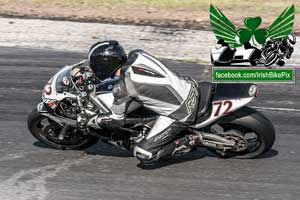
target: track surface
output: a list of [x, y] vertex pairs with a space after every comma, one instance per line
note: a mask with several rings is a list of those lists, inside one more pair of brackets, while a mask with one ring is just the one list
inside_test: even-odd
[[[0, 48], [0, 55], [0, 200], [40, 200], [44, 199], [69, 200], [118, 199], [122, 200], [143, 199], [160, 199], [177, 200], [182, 199], [233, 200], [254, 199], [258, 200], [277, 199], [292, 200], [299, 199], [300, 193], [300, 112], [296, 110], [290, 111], [263, 111], [274, 123], [277, 133], [277, 139], [274, 148], [262, 158], [252, 160], [218, 159], [204, 150], [200, 150], [180, 158], [172, 159], [163, 163], [155, 169], [142, 169], [137, 166], [138, 161], [127, 153], [99, 142], [86, 153], [81, 151], [61, 151], [50, 149], [36, 141], [29, 133], [26, 126], [26, 118], [31, 109], [40, 101], [41, 89], [51, 76], [55, 72], [63, 65], [77, 62], [85, 56], [81, 54], [54, 51], [14, 48]], [[300, 82], [296, 85], [260, 85], [260, 98], [253, 102], [253, 106], [272, 108], [281, 108], [300, 109]], [[206, 67], [194, 64], [174, 61], [165, 61], [171, 68], [185, 75], [191, 75], [199, 80], [209, 80], [210, 75]]]

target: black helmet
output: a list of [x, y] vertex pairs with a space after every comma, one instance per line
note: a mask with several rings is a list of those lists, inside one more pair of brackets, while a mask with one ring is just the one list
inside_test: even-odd
[[93, 45], [90, 49], [88, 58], [90, 67], [98, 78], [101, 80], [103, 80], [113, 75], [113, 73], [117, 71], [126, 62], [127, 58], [127, 56], [122, 46], [116, 41], [110, 40], [112, 41], [107, 41], [99, 42]]

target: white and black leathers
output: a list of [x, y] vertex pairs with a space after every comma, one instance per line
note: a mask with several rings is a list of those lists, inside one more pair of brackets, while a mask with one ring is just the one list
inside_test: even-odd
[[[194, 80], [188, 77], [182, 77], [170, 70], [157, 59], [142, 50], [135, 50], [129, 54], [127, 62], [121, 69], [120, 83], [114, 87], [114, 91], [115, 101], [112, 109], [114, 113], [114, 117], [121, 118], [123, 117], [125, 112], [127, 103], [133, 99], [139, 102], [145, 107], [159, 114], [160, 115], [154, 124], [150, 132], [134, 149], [134, 155], [138, 158], [144, 160], [155, 160], [172, 153], [175, 148], [175, 143], [172, 142], [177, 133], [182, 132], [182, 127], [177, 122], [188, 124], [194, 122], [196, 115], [199, 98], [198, 85]], [[167, 150], [163, 147], [167, 146]]]

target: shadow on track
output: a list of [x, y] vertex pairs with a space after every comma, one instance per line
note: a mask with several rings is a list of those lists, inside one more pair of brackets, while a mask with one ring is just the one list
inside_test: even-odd
[[[107, 144], [100, 141], [93, 146], [87, 149], [83, 150], [77, 150], [80, 151], [84, 152], [88, 155], [99, 155], [103, 156], [120, 157], [132, 157], [133, 155], [129, 152], [118, 148], [112, 145]], [[33, 143], [33, 145], [40, 148], [53, 149], [54, 149], [38, 141], [37, 141]], [[60, 151], [64, 151], [66, 150], [62, 150]]]
[[[201, 148], [194, 152], [188, 153], [185, 155], [180, 156], [176, 157], [172, 157], [165, 160], [162, 160], [152, 165], [145, 165], [141, 164], [141, 163], [137, 165], [139, 168], [146, 170], [152, 170], [164, 167], [171, 165], [178, 164], [184, 162], [192, 161], [198, 159], [200, 159], [206, 157], [214, 157], [219, 158], [221, 157], [205, 149]], [[264, 159], [273, 157], [279, 154], [277, 150], [273, 149], [270, 150], [270, 151], [259, 157], [254, 159]], [[239, 158], [223, 158], [221, 159], [237, 159]], [[244, 160], [246, 159], [242, 159], [240, 160]]]
[[[199, 148], [195, 151], [191, 152], [184, 155], [173, 157], [167, 158], [169, 159], [162, 160], [152, 165], [146, 165], [140, 164], [136, 165], [140, 168], [146, 170], [152, 170], [165, 167], [171, 165], [179, 164], [180, 163], [187, 162], [199, 159], [206, 157], [212, 157], [219, 158], [221, 157], [211, 152], [204, 148]], [[108, 145], [108, 144], [102, 142], [98, 142], [97, 144], [90, 148], [85, 150], [84, 152], [88, 155], [98, 155], [112, 157], [133, 157], [132, 153], [129, 152], [118, 148], [112, 145]], [[271, 149], [270, 151], [259, 157], [254, 159], [265, 159], [273, 157], [278, 155], [279, 153], [276, 149]], [[40, 148], [44, 148], [53, 149], [40, 142], [34, 142], [33, 145]], [[236, 159], [234, 158], [224, 158], [227, 159]]]
[[257, 158], [254, 159], [262, 159], [274, 157], [278, 155], [279, 153], [277, 150], [273, 149], [270, 150], [261, 156]]

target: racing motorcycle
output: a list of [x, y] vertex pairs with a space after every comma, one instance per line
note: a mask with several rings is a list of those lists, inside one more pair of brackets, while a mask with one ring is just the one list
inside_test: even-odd
[[[97, 123], [97, 117], [107, 116], [111, 113], [111, 109], [114, 99], [112, 91], [113, 85], [118, 82], [118, 78], [111, 78], [96, 85], [86, 81], [84, 86], [77, 87], [75, 77], [71, 74], [73, 66], [66, 66], [54, 75], [45, 86], [43, 91], [42, 100], [28, 117], [28, 127], [32, 135], [41, 142], [53, 148], [79, 150], [93, 146], [100, 139], [105, 142], [126, 150], [131, 152], [137, 143], [147, 136], [150, 130], [149, 124], [158, 118], [158, 114], [144, 107], [137, 101], [132, 101], [127, 110], [125, 125], [112, 131], [99, 127]], [[216, 154], [222, 157], [255, 158], [267, 152], [272, 146], [275, 140], [275, 131], [271, 121], [258, 111], [252, 108], [245, 106], [258, 96], [258, 90], [256, 84], [219, 84], [207, 82], [199, 82], [200, 102], [199, 100], [197, 118], [193, 124], [182, 124], [188, 131], [183, 132], [177, 136], [174, 140], [178, 140], [192, 133], [196, 133], [201, 136], [197, 144], [198, 147], [205, 147]], [[171, 155], [181, 155], [184, 151], [184, 144], [181, 148], [176, 148], [179, 152], [175, 152]], [[88, 90], [93, 92], [85, 92]]]
[[276, 64], [280, 66], [284, 66], [285, 62], [284, 60], [285, 58], [290, 59], [294, 50], [293, 46], [291, 46], [296, 44], [296, 38], [295, 34], [291, 34], [285, 39], [279, 39], [273, 40], [275, 39], [270, 40], [265, 44], [261, 50], [261, 56], [260, 58], [255, 60], [254, 63], [257, 64], [263, 64], [267, 67], [269, 67], [273, 64]]
[[240, 63], [249, 62], [251, 66], [255, 66], [262, 63], [265, 67], [269, 67], [275, 64], [279, 66], [284, 66], [285, 64], [284, 58], [290, 59], [294, 50], [293, 45], [297, 44], [296, 43], [296, 37], [294, 33], [291, 33], [287, 38], [281, 39], [272, 39], [268, 40], [264, 46], [260, 49], [253, 46], [250, 43], [244, 44], [244, 47], [236, 48], [232, 48], [223, 40], [219, 40], [217, 44], [211, 51], [211, 63], [215, 66], [227, 66], [236, 63]]

